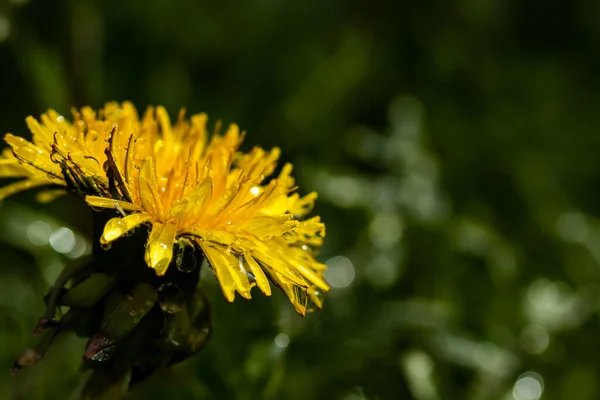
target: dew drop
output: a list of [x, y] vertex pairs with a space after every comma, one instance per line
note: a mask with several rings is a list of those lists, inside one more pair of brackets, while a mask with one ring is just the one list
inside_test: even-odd
[[96, 353], [90, 358], [91, 360], [100, 362], [107, 361], [113, 354], [116, 346], [112, 345], [114, 346], [109, 346], [100, 350]]
[[88, 341], [84, 355], [84, 359], [85, 358], [95, 361], [102, 362], [108, 360], [113, 355], [115, 348], [115, 341], [111, 339], [105, 335], [101, 333], [96, 333]]
[[184, 304], [184, 295], [181, 289], [176, 284], [172, 283], [168, 283], [160, 286], [158, 290], [158, 302], [161, 309], [167, 313], [172, 314], [179, 312], [182, 308]]
[[293, 286], [293, 293], [296, 301], [301, 307], [305, 309], [307, 305], [308, 301], [307, 290], [299, 286]]
[[108, 242], [110, 243], [101, 243], [100, 246], [103, 250], [107, 251], [111, 249], [112, 245], [112, 243]]
[[120, 237], [125, 231], [127, 227], [125, 223], [121, 219], [113, 218], [106, 223], [105, 229], [103, 235], [103, 239], [108, 242], [110, 242]]
[[322, 292], [315, 286], [310, 286], [306, 292], [308, 296], [307, 307], [307, 312], [311, 312], [316, 310], [322, 308], [323, 302], [324, 297]]
[[193, 246], [187, 245], [180, 245], [178, 253], [175, 260], [176, 266], [178, 270], [185, 273], [189, 273], [196, 269], [197, 265], [197, 261], [195, 255], [194, 256], [195, 249]]
[[121, 237], [130, 237], [134, 235], [135, 231], [135, 229], [132, 229], [122, 234]]
[[139, 313], [135, 310], [133, 310], [129, 312], [129, 315], [132, 317], [134, 317]]
[[239, 267], [242, 273], [246, 274], [248, 278], [250, 283], [254, 283], [256, 282], [256, 278], [255, 277], [252, 273], [248, 271], [248, 268], [246, 268], [246, 262], [243, 256], [238, 257], [239, 263]]

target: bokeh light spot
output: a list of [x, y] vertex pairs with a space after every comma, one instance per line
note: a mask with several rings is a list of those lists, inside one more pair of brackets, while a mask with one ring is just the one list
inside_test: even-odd
[[76, 239], [74, 233], [69, 229], [65, 227], [61, 227], [52, 233], [49, 239], [50, 244], [54, 250], [60, 253], [68, 253], [74, 248], [76, 243]]
[[284, 333], [280, 333], [275, 337], [274, 341], [277, 346], [281, 348], [285, 348], [289, 345], [290, 341], [290, 339], [288, 335]]
[[6, 16], [4, 15], [0, 15], [0, 42], [4, 41], [9, 37], [11, 28], [10, 22]]
[[48, 244], [49, 239], [52, 233], [50, 225], [43, 221], [39, 220], [30, 224], [27, 230], [27, 236], [31, 243], [37, 246], [42, 246]]
[[333, 288], [344, 288], [349, 286], [355, 278], [355, 272], [353, 264], [348, 258], [341, 256], [336, 256], [325, 262], [328, 268], [325, 272], [325, 278]]
[[534, 372], [527, 372], [519, 377], [514, 385], [513, 390], [513, 398], [516, 400], [537, 400], [541, 397], [543, 390], [543, 381], [542, 377], [538, 374]]

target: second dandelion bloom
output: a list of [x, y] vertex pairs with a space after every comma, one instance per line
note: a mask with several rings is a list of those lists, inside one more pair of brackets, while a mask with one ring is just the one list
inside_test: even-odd
[[233, 124], [221, 135], [218, 126], [212, 135], [207, 134], [207, 115], [193, 114], [188, 121], [183, 110], [174, 124], [163, 107], [149, 108], [141, 118], [131, 103], [108, 103], [98, 113], [87, 107], [73, 113], [72, 123], [51, 109], [39, 121], [29, 116], [27, 123], [33, 137], [31, 142], [8, 133], [5, 138], [10, 147], [0, 161], [0, 177], [24, 178], [0, 189], [0, 198], [36, 186], [54, 186], [40, 195], [48, 199], [59, 193], [57, 186], [82, 194], [91, 207], [115, 210], [115, 216], [107, 222], [100, 240], [105, 247], [142, 224], [151, 226], [144, 257], [146, 264], [161, 276], [176, 262], [175, 248], [193, 247], [201, 249], [215, 274], [226, 298], [233, 302], [236, 293], [250, 299], [252, 286], [257, 286], [266, 295], [271, 295], [271, 282], [281, 288], [302, 316], [312, 307], [322, 307], [322, 293], [329, 289], [322, 276], [326, 266], [315, 260], [316, 251], [322, 244], [326, 229], [318, 216], [309, 218], [317, 195], [312, 193], [302, 197], [297, 194], [291, 165], [287, 164], [274, 176], [280, 152], [277, 148], [268, 151], [256, 147], [246, 154], [239, 151], [244, 134]]

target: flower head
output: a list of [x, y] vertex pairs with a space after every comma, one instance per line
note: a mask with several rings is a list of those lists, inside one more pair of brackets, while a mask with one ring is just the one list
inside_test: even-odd
[[[321, 307], [320, 293], [329, 289], [322, 276], [326, 266], [314, 260], [315, 249], [321, 245], [326, 228], [318, 217], [304, 218], [312, 209], [317, 196], [315, 192], [302, 197], [297, 194], [289, 163], [284, 165], [278, 175], [273, 176], [280, 151], [277, 147], [268, 152], [258, 147], [245, 154], [238, 150], [244, 136], [233, 123], [223, 135], [219, 133], [219, 124], [212, 135], [207, 134], [207, 114], [195, 114], [187, 121], [183, 109], [174, 125], [163, 107], [149, 108], [140, 120], [132, 103], [109, 103], [97, 113], [88, 107], [74, 111], [72, 124], [52, 109], [43, 115], [39, 121], [30, 116], [25, 120], [32, 134], [32, 142], [10, 134], [4, 137], [11, 149], [5, 149], [0, 160], [0, 177], [25, 178], [0, 189], [0, 199], [28, 188], [51, 185], [66, 188], [85, 196], [87, 203], [95, 208], [114, 209], [120, 215], [107, 221], [100, 241], [106, 246], [142, 224], [151, 226], [145, 253], [145, 262], [159, 275], [164, 275], [174, 259], [174, 246], [193, 246], [201, 249], [215, 274], [226, 298], [232, 302], [236, 292], [249, 299], [251, 288], [256, 285], [266, 296], [271, 294], [270, 281], [282, 289], [300, 314], [304, 315], [310, 305]], [[50, 199], [58, 192], [41, 192], [42, 196]]]

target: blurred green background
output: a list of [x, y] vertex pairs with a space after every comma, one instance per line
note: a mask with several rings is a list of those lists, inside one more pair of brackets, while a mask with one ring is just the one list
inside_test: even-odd
[[[301, 2], [265, 0], [226, 2], [173, 1], [5, 0], [0, 6], [0, 131], [28, 135], [23, 118], [54, 108], [67, 115], [71, 106], [102, 106], [108, 100], [132, 100], [140, 110], [149, 104], [164, 104], [173, 117], [183, 105], [191, 112], [206, 111], [213, 121], [236, 122], [248, 132], [245, 148], [281, 146], [284, 160], [293, 162], [302, 194], [316, 189], [321, 194], [316, 211], [327, 223], [328, 235], [319, 259], [330, 265], [326, 276], [332, 287], [323, 310], [301, 319], [281, 293], [227, 304], [210, 274], [202, 281], [214, 306], [215, 328], [211, 342], [199, 356], [153, 377], [131, 394], [130, 399], [315, 399], [370, 400], [599, 399], [600, 362], [600, 189], [600, 134], [600, 52], [600, 1], [563, 3], [534, 0], [432, 1], [427, 2], [306, 0]], [[77, 372], [85, 341], [66, 336], [40, 365], [11, 378], [7, 373], [44, 309], [41, 298], [64, 265], [90, 251], [91, 211], [77, 198], [64, 198], [50, 204], [35, 203], [35, 193], [22, 193], [0, 205], [0, 372], [0, 399], [66, 399], [82, 378]]]

